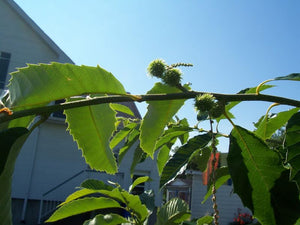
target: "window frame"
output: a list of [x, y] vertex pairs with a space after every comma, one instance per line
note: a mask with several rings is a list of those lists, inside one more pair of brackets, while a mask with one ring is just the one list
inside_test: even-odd
[[11, 60], [11, 53], [3, 51], [1, 51], [0, 54], [0, 89], [4, 89], [6, 84], [7, 77], [9, 69], [9, 65]]

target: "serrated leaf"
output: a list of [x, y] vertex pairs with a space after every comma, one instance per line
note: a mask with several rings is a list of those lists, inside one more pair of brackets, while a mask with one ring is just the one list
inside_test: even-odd
[[80, 186], [80, 187], [88, 189], [99, 190], [112, 190], [113, 188], [113, 187], [104, 183], [103, 181], [94, 179], [88, 179], [84, 181], [83, 181]]
[[131, 109], [128, 107], [124, 105], [115, 103], [111, 103], [110, 105], [112, 109], [118, 112], [124, 113], [133, 117], [135, 117], [135, 116]]
[[300, 73], [293, 73], [291, 74], [290, 74], [286, 76], [277, 77], [273, 80], [287, 80], [296, 81], [300, 81]]
[[113, 187], [104, 183], [103, 181], [92, 179], [88, 179], [81, 183], [80, 187], [83, 188], [77, 191], [76, 191], [68, 196], [65, 201], [60, 204], [60, 206], [64, 205], [72, 201], [85, 196], [93, 194], [100, 193], [101, 190], [106, 190], [110, 191], [113, 190]]
[[89, 198], [85, 198], [72, 201], [67, 204], [64, 205], [57, 209], [53, 214], [46, 222], [53, 222], [72, 216], [91, 211], [95, 210], [111, 208], [122, 208], [118, 202], [112, 199], [103, 197], [96, 198], [92, 197], [87, 197]]
[[65, 109], [66, 119], [70, 133], [74, 139], [77, 143], [79, 148], [82, 149], [83, 155], [86, 161], [92, 169], [95, 169], [100, 171], [104, 171], [111, 174], [117, 172], [117, 166], [115, 158], [112, 151], [109, 146], [110, 137], [115, 129], [115, 124], [114, 126], [116, 120], [115, 115], [116, 113], [110, 108], [108, 104], [101, 104], [99, 105], [88, 106], [66, 110]]
[[18, 127], [16, 128], [11, 128], [0, 132], [0, 144], [1, 142], [0, 157], [1, 168], [0, 179], [0, 204], [1, 208], [0, 213], [0, 220], [2, 224], [13, 225], [11, 210], [11, 185], [14, 168], [15, 162], [22, 146], [26, 140], [30, 133], [26, 128]]
[[114, 135], [110, 142], [110, 148], [113, 149], [132, 131], [132, 129], [133, 129], [138, 125], [135, 123], [130, 123], [128, 124], [122, 129]]
[[286, 137], [287, 157], [287, 162], [292, 166], [291, 171], [290, 178], [291, 180], [295, 180], [298, 184], [299, 188], [300, 186], [300, 112], [298, 112], [291, 117], [286, 127]]
[[102, 190], [101, 193], [118, 201], [126, 205], [127, 208], [134, 212], [139, 219], [140, 221], [144, 221], [146, 218], [148, 214], [146, 206], [141, 203], [139, 196], [135, 195], [133, 195], [123, 190], [118, 189], [120, 188], [116, 188], [111, 191]]
[[271, 117], [265, 116], [259, 123], [257, 129], [254, 133], [258, 136], [264, 140], [269, 139], [276, 131], [277, 130], [286, 124], [289, 119], [290, 119], [292, 115], [299, 111], [299, 108], [295, 108], [290, 110], [277, 113], [278, 114], [275, 114]]
[[[284, 196], [290, 195], [294, 197], [299, 195], [293, 191], [295, 190], [289, 189], [290, 192], [278, 192], [278, 181], [281, 180], [281, 185], [285, 185], [290, 187], [297, 184], [287, 181], [289, 180], [282, 180], [281, 177], [285, 170], [282, 166], [281, 161], [277, 153], [269, 149], [265, 143], [251, 132], [244, 129], [238, 126], [236, 126], [230, 134], [230, 147], [227, 159], [229, 171], [234, 185], [234, 192], [238, 194], [245, 206], [252, 210], [253, 214], [262, 224], [269, 225], [294, 224], [289, 221], [295, 220], [296, 222], [295, 216], [287, 215], [283, 213], [287, 208], [293, 213], [293, 207], [297, 209], [299, 202], [298, 196], [296, 198], [298, 203], [293, 205], [289, 203], [289, 197], [286, 197], [286, 202]], [[286, 220], [286, 223], [277, 222]]]
[[138, 185], [142, 183], [143, 183], [147, 182], [150, 178], [147, 176], [142, 176], [144, 177], [139, 177], [130, 185], [129, 189], [129, 193]]
[[173, 198], [160, 208], [157, 213], [157, 221], [155, 225], [163, 225], [170, 224], [168, 225], [175, 224], [180, 224], [185, 220], [187, 220], [190, 216], [190, 214], [187, 203], [183, 200], [178, 198]]
[[85, 189], [81, 189], [77, 191], [76, 191], [68, 196], [65, 201], [60, 204], [59, 206], [62, 206], [70, 202], [80, 198], [85, 197], [85, 196], [94, 194], [99, 193], [99, 190], [89, 189], [83, 188]]
[[145, 205], [142, 204], [140, 199], [139, 196], [135, 195], [133, 195], [125, 191], [122, 191], [121, 193], [124, 200], [125, 198], [125, 203], [127, 203], [127, 207], [129, 207], [138, 217], [141, 222], [145, 221], [148, 215], [148, 211]]
[[12, 77], [8, 86], [8, 89], [10, 93], [10, 105], [7, 107], [17, 110], [30, 107], [45, 105], [52, 101], [78, 95], [89, 93], [123, 94], [127, 94], [121, 83], [110, 73], [100, 67], [78, 66], [70, 64], [63, 64], [54, 62], [50, 64], [28, 65], [28, 67], [18, 69], [18, 71], [11, 73]]
[[118, 158], [119, 160], [119, 164], [121, 163], [125, 155], [128, 151], [138, 140], [140, 132], [138, 130], [134, 129], [132, 129], [127, 138], [124, 146], [120, 149]]
[[[229, 178], [230, 180], [229, 170], [228, 172], [228, 167], [220, 167], [222, 168], [218, 168], [215, 173], [216, 173], [216, 179], [215, 186], [216, 190], [220, 188], [224, 183], [228, 181]], [[209, 184], [209, 188], [205, 196], [204, 197], [203, 201], [200, 203], [203, 204], [212, 194], [212, 184]]]
[[157, 142], [156, 141], [155, 150], [156, 150], [161, 147], [161, 146], [166, 144], [172, 140], [173, 139], [181, 136], [193, 130], [192, 128], [188, 127], [173, 127], [164, 131], [163, 135], [159, 138]]
[[87, 221], [85, 221], [83, 225], [116, 225], [124, 223], [130, 223], [125, 218], [117, 214], [113, 214], [101, 215], [101, 214], [96, 216], [92, 219]]
[[[155, 149], [155, 144], [156, 142], [163, 132], [164, 129], [167, 124], [182, 106], [185, 100], [170, 100], [168, 101], [154, 101], [148, 102], [147, 112], [142, 121], [140, 129], [140, 143], [141, 147], [146, 153], [152, 157], [154, 153]], [[181, 92], [177, 88], [168, 86], [161, 83], [156, 83], [155, 85], [147, 94], [172, 93], [177, 93]]]
[[185, 145], [181, 146], [167, 163], [162, 172], [160, 182], [160, 187], [164, 186], [169, 181], [174, 178], [181, 168], [187, 163], [194, 151], [203, 148], [209, 143], [211, 139], [211, 135], [207, 133], [208, 134], [199, 135], [192, 138]]

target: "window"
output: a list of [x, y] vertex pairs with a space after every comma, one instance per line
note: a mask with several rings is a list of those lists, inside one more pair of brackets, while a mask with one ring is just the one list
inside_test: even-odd
[[0, 89], [3, 89], [5, 87], [6, 79], [8, 71], [9, 64], [11, 56], [11, 54], [6, 52], [1, 52], [0, 57]]
[[173, 198], [177, 197], [183, 200], [188, 204], [190, 205], [190, 188], [186, 187], [178, 188], [173, 188], [175, 187], [167, 189], [167, 201], [171, 200]]
[[[132, 190], [132, 194], [136, 195], [140, 195], [140, 194], [144, 193], [145, 189], [145, 183], [142, 183], [138, 185]], [[134, 175], [132, 180], [132, 184], [136, 179], [143, 176], [141, 175]]]
[[[59, 111], [52, 113], [52, 116], [55, 117], [65, 119], [66, 117], [63, 113], [63, 111]], [[64, 103], [66, 101], [63, 99], [59, 100], [56, 100], [55, 103], [56, 104]]]

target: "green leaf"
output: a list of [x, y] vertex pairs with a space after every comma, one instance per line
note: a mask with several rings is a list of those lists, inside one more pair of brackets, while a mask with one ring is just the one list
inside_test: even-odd
[[0, 154], [1, 171], [0, 176], [0, 204], [1, 208], [0, 213], [0, 220], [2, 224], [11, 225], [13, 224], [11, 210], [11, 185], [14, 168], [15, 162], [20, 151], [20, 150], [30, 133], [26, 128], [19, 127], [15, 128], [11, 128], [0, 132], [0, 141], [1, 145]]
[[65, 205], [66, 204], [77, 199], [84, 197], [88, 195], [90, 195], [99, 193], [99, 190], [89, 189], [83, 188], [85, 189], [81, 189], [77, 191], [76, 191], [68, 196], [65, 201], [60, 204], [59, 206]]
[[196, 165], [196, 170], [201, 170], [199, 171], [204, 172], [206, 170], [208, 161], [211, 155], [211, 148], [207, 147], [204, 148], [199, 150], [193, 153], [190, 159], [189, 164], [190, 166]]
[[149, 191], [145, 191], [141, 194], [139, 196], [142, 203], [142, 204], [146, 205], [147, 209], [151, 211], [153, 211], [155, 208], [155, 196], [153, 190], [147, 190]]
[[127, 138], [127, 135], [138, 125], [135, 123], [130, 123], [128, 124], [122, 129], [118, 132], [114, 136], [110, 142], [110, 148], [112, 149], [116, 147], [126, 136]]
[[130, 169], [130, 173], [132, 177], [135, 171], [135, 167], [138, 166], [136, 165], [142, 162], [147, 158], [147, 154], [141, 149], [139, 145], [138, 145], [135, 150], [134, 153], [132, 163]]
[[138, 195], [133, 195], [125, 191], [122, 191], [121, 193], [124, 200], [125, 200], [125, 204], [135, 213], [141, 222], [145, 221], [148, 215], [148, 211], [145, 205], [143, 204], [142, 203]]
[[12, 166], [7, 164], [8, 162], [9, 155], [12, 147], [19, 138], [24, 135], [28, 133], [28, 131], [26, 128], [20, 127], [16, 127], [18, 128], [13, 128], [0, 131], [0, 141], [1, 145], [0, 156], [0, 177], [6, 167], [9, 167]]
[[[231, 102], [225, 106], [225, 110], [229, 117], [230, 118], [235, 118], [234, 115], [229, 112], [232, 108], [239, 104], [242, 101], [233, 101], [235, 102]], [[256, 93], [256, 87], [251, 87], [253, 88], [248, 88], [244, 89], [237, 93], [238, 94], [247, 94]], [[261, 91], [274, 87], [273, 85], [264, 85], [260, 88], [260, 92]], [[217, 118], [218, 123], [221, 119], [226, 119], [226, 118], [223, 114], [221, 117]]]
[[83, 189], [76, 191], [68, 196], [65, 201], [60, 204], [60, 206], [64, 205], [72, 201], [85, 196], [93, 194], [100, 193], [99, 191], [102, 190], [106, 190], [110, 191], [113, 190], [113, 187], [104, 183], [103, 181], [92, 179], [88, 179], [86, 180], [79, 186]]
[[[218, 168], [215, 173], [216, 173], [216, 179], [215, 186], [216, 190], [220, 188], [224, 183], [228, 181], [229, 178], [230, 180], [229, 170], [228, 172], [228, 167], [220, 167], [222, 168]], [[205, 196], [204, 197], [203, 201], [200, 203], [203, 204], [212, 194], [212, 183], [211, 185], [210, 183], [209, 188]]]
[[139, 177], [131, 184], [133, 185], [130, 185], [129, 189], [129, 193], [138, 185], [142, 183], [143, 183], [147, 182], [150, 178], [147, 176], [142, 176], [144, 177]]
[[117, 172], [117, 165], [112, 151], [109, 146], [110, 137], [115, 129], [115, 112], [110, 108], [108, 104], [101, 104], [99, 105], [88, 106], [66, 110], [65, 109], [66, 119], [70, 133], [74, 139], [77, 143], [79, 148], [83, 150], [83, 155], [86, 161], [92, 169], [95, 169], [100, 171], [104, 171], [108, 173], [113, 173]]
[[[277, 153], [269, 149], [265, 143], [251, 132], [244, 129], [238, 126], [236, 126], [230, 134], [230, 146], [229, 153], [227, 158], [229, 171], [234, 185], [234, 192], [239, 195], [244, 205], [250, 209], [251, 209], [255, 217], [264, 225], [294, 224], [289, 222], [296, 219], [290, 215], [285, 215], [284, 211], [289, 210], [293, 213], [293, 207], [299, 207], [289, 203], [289, 197], [286, 195], [298, 196], [298, 193], [294, 193], [294, 190], [290, 188], [288, 192], [278, 192], [278, 183], [280, 179], [281, 185], [285, 185], [290, 187], [297, 184], [282, 179], [282, 174], [285, 170], [282, 166], [281, 161]], [[286, 223], [277, 222], [286, 220]], [[298, 203], [300, 198], [296, 198]]]
[[158, 154], [157, 159], [157, 166], [159, 174], [160, 176], [166, 164], [169, 159], [170, 148], [167, 146], [165, 145], [161, 147]]
[[99, 192], [120, 202], [126, 205], [126, 207], [130, 209], [133, 213], [134, 212], [140, 221], [144, 221], [147, 217], [148, 216], [148, 212], [146, 206], [141, 203], [139, 196], [130, 194], [124, 190], [120, 190], [119, 188], [116, 188], [111, 191], [103, 190], [99, 191]]
[[[185, 144], [187, 141], [189, 137], [189, 133], [184, 133], [186, 134], [181, 135], [179, 138], [181, 142], [181, 144]], [[187, 119], [185, 118], [181, 120], [180, 119], [179, 124], [183, 127], [189, 127], [189, 124]]]
[[181, 146], [167, 163], [162, 172], [160, 182], [160, 187], [164, 186], [165, 184], [175, 177], [182, 167], [187, 163], [190, 158], [191, 155], [197, 150], [203, 148], [209, 143], [211, 139], [211, 135], [207, 133], [208, 134], [199, 135], [192, 138], [185, 145]]
[[[164, 129], [167, 124], [182, 106], [185, 100], [172, 100], [168, 101], [154, 101], [148, 102], [148, 108], [147, 112], [142, 121], [140, 131], [141, 132], [140, 137], [140, 144], [142, 149], [148, 154], [149, 154], [152, 158], [155, 150], [155, 144], [156, 142], [163, 132]], [[176, 88], [168, 86], [161, 83], [156, 83], [155, 85], [147, 94], [171, 93], [177, 93], [181, 91]]]
[[133, 117], [135, 117], [135, 116], [131, 109], [128, 107], [124, 105], [115, 103], [110, 103], [111, 108], [114, 110], [119, 112], [124, 113]]
[[286, 76], [277, 77], [273, 80], [287, 80], [296, 81], [300, 81], [300, 73], [293, 73], [291, 74], [290, 74]]
[[197, 220], [197, 225], [201, 225], [210, 224], [213, 222], [213, 217], [211, 216], [207, 216], [209, 215], [202, 217]]
[[190, 216], [190, 212], [189, 212], [187, 203], [183, 200], [178, 198], [173, 198], [160, 208], [157, 213], [157, 220], [156, 225], [163, 225], [180, 224], [185, 220], [187, 220]]
[[113, 187], [104, 183], [103, 181], [94, 179], [89, 179], [85, 180], [85, 181], [81, 183], [80, 187], [89, 189], [98, 190], [113, 190]]
[[85, 221], [83, 225], [116, 225], [124, 223], [130, 223], [125, 218], [117, 214], [113, 214], [101, 215], [102, 214], [98, 215], [92, 219], [87, 221]]
[[290, 225], [288, 224], [294, 225], [296, 221], [300, 218], [300, 205], [299, 194], [298, 189], [295, 182], [289, 182], [289, 169], [282, 172], [280, 177], [276, 180], [275, 184], [271, 190], [271, 197], [272, 195], [271, 203], [273, 207], [276, 223], [276, 224], [281, 225]]
[[287, 157], [287, 161], [291, 166], [291, 171], [290, 178], [291, 180], [295, 180], [298, 184], [299, 188], [300, 186], [300, 111], [292, 116], [288, 122], [286, 129], [286, 137]]
[[299, 108], [295, 108], [290, 110], [281, 112], [271, 116], [272, 117], [265, 116], [262, 121], [261, 120], [257, 128], [257, 129], [254, 133], [258, 136], [264, 140], [269, 139], [276, 131], [277, 130], [286, 124], [289, 119], [290, 119], [292, 115], [299, 111]]
[[88, 197], [90, 198], [85, 198], [72, 201], [67, 204], [64, 205], [57, 209], [53, 214], [46, 222], [52, 222], [66, 218], [72, 216], [87, 212], [100, 209], [115, 208], [122, 208], [118, 202], [112, 199], [103, 197], [96, 198], [92, 197]]
[[193, 130], [192, 128], [188, 127], [173, 127], [164, 131], [163, 135], [159, 138], [157, 142], [156, 141], [155, 150], [156, 150], [161, 147], [161, 146], [166, 144], [171, 141], [171, 140], [175, 138], [180, 137]]
[[120, 149], [118, 158], [119, 160], [119, 164], [121, 163], [125, 155], [132, 146], [137, 143], [139, 136], [140, 132], [138, 130], [134, 129], [132, 129], [127, 138], [124, 146]]
[[8, 107], [17, 110], [39, 106], [46, 105], [52, 101], [78, 95], [89, 93], [122, 94], [127, 94], [121, 83], [110, 73], [100, 67], [78, 66], [70, 64], [50, 63], [52, 64], [27, 65], [29, 67], [21, 68], [16, 72], [11, 73], [12, 77], [8, 86], [10, 94], [10, 101]]

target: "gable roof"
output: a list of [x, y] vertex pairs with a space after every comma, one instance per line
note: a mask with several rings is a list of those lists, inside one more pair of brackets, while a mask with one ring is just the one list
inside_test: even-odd
[[[18, 16], [20, 16], [25, 23], [45, 42], [48, 47], [52, 50], [59, 56], [59, 60], [58, 61], [62, 62], [66, 62], [75, 64], [72, 60], [72, 59], [67, 56], [62, 49], [59, 48], [55, 43], [38, 25], [20, 8], [17, 3], [16, 3], [12, 0], [3, 0], [12, 10], [16, 12]], [[131, 102], [124, 102], [120, 103], [130, 108], [133, 112], [136, 117], [140, 119], [142, 118], [137, 108], [135, 103]], [[123, 115], [127, 117], [129, 116], [127, 115]]]
[[10, 6], [12, 10], [13, 9], [34, 32], [59, 56], [59, 61], [64, 62], [75, 63], [56, 45], [51, 39], [32, 19], [12, 0], [3, 0]]

